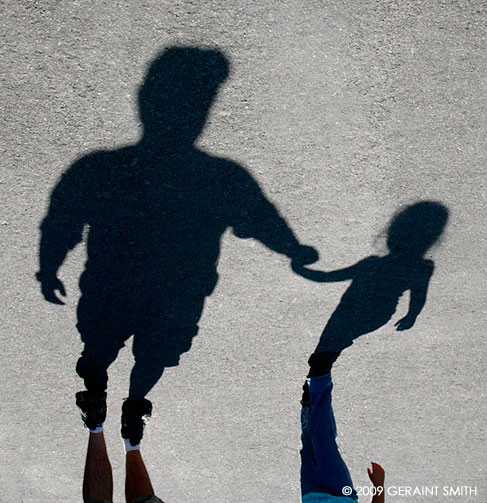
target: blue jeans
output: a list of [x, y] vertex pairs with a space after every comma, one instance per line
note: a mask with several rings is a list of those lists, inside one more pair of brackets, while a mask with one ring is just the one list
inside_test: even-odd
[[[330, 373], [317, 377], [307, 378], [309, 389], [309, 401], [302, 404], [301, 419], [302, 434], [301, 465], [301, 495], [303, 496], [309, 493], [325, 493], [337, 496], [343, 496], [342, 488], [346, 486], [353, 488], [352, 480], [348, 469], [339, 452], [336, 442], [336, 425], [332, 408], [332, 398], [331, 394], [333, 386]], [[354, 489], [350, 497], [357, 500], [357, 494]]]

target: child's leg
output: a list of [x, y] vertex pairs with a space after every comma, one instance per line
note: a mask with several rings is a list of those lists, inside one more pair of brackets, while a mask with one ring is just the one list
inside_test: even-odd
[[[302, 421], [303, 431], [302, 435], [303, 447], [301, 453], [302, 462], [301, 477], [301, 487], [302, 495], [312, 492], [319, 492], [342, 496], [342, 490], [344, 486], [353, 487], [349, 472], [339, 452], [336, 442], [336, 427], [332, 409], [331, 398], [332, 384], [331, 377], [329, 373], [321, 376], [307, 378], [309, 389], [309, 403], [303, 402]], [[356, 497], [355, 491], [351, 496]]]
[[83, 498], [85, 502], [111, 502], [113, 497], [113, 482], [111, 465], [107, 454], [103, 431], [99, 433], [90, 433], [85, 466], [83, 484]]
[[301, 475], [300, 479], [301, 487], [301, 494], [304, 495], [310, 492], [316, 492], [320, 486], [315, 462], [313, 445], [311, 435], [310, 421], [311, 411], [311, 404], [309, 400], [309, 392], [307, 383], [305, 383], [301, 411], [301, 437], [302, 447], [300, 452], [301, 458]]

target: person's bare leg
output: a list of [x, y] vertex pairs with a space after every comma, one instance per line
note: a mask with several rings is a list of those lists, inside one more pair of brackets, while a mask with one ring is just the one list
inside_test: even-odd
[[154, 491], [139, 448], [134, 450], [131, 450], [126, 453], [126, 474], [125, 487], [126, 503], [133, 503], [138, 498], [142, 496], [153, 495]]
[[85, 502], [90, 501], [112, 501], [113, 497], [113, 483], [112, 470], [106, 448], [103, 431], [96, 433], [90, 433], [85, 466], [83, 484], [83, 498]]

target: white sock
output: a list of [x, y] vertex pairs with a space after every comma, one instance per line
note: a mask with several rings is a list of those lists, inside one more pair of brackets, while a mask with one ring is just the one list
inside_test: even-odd
[[132, 445], [129, 439], [123, 439], [124, 443], [125, 453], [126, 453], [133, 450], [140, 450], [140, 443], [136, 445]]
[[102, 425], [98, 425], [95, 429], [90, 429], [89, 432], [94, 434], [101, 433], [103, 430], [103, 423]]

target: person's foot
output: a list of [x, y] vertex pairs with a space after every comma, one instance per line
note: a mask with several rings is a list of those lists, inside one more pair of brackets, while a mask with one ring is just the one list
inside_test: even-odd
[[81, 412], [81, 417], [85, 425], [88, 429], [93, 430], [102, 425], [106, 418], [107, 408], [106, 401], [107, 393], [105, 392], [81, 391], [76, 394], [76, 403]]
[[121, 432], [122, 438], [130, 440], [131, 445], [134, 446], [139, 444], [143, 436], [143, 431], [152, 413], [152, 403], [148, 400], [144, 398], [129, 398], [131, 397], [125, 399], [122, 407], [122, 411], [121, 424], [122, 422]]

